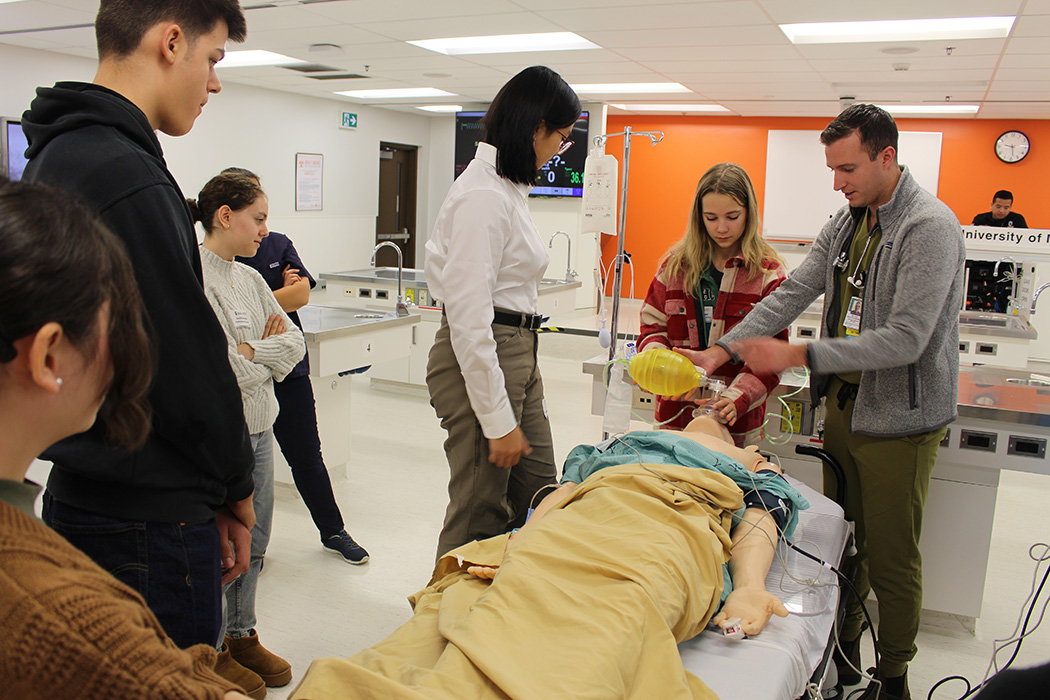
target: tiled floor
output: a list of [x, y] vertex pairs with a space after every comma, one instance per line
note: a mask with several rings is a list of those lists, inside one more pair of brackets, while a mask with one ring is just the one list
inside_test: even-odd
[[[264, 645], [292, 661], [295, 677], [291, 686], [271, 690], [268, 698], [286, 698], [314, 657], [348, 656], [378, 641], [411, 616], [405, 597], [427, 584], [446, 501], [447, 468], [442, 449], [444, 435], [425, 397], [373, 388], [367, 375], [354, 379], [351, 450], [346, 479], [335, 480], [335, 490], [351, 534], [370, 551], [371, 560], [363, 566], [351, 566], [323, 551], [304, 505], [291, 488], [279, 488], [272, 537], [259, 590], [259, 633]], [[1027, 553], [1031, 543], [1050, 540], [1050, 478], [1004, 471], [1001, 479], [983, 613], [973, 636], [957, 621], [947, 617], [925, 618], [918, 640], [919, 654], [910, 669], [913, 697], [924, 698], [935, 680], [956, 673], [978, 681], [986, 671], [993, 639], [1010, 635], [1031, 584], [1034, 565]], [[541, 362], [558, 460], [577, 444], [601, 439], [601, 418], [590, 415], [590, 377], [581, 372], [581, 360], [602, 352], [594, 338], [546, 334], [541, 339]], [[1024, 643], [1017, 664], [1030, 665], [1050, 659], [1050, 631], [1041, 628]], [[963, 694], [960, 683], [939, 691], [935, 697], [946, 700]], [[585, 313], [579, 326], [594, 322]]]

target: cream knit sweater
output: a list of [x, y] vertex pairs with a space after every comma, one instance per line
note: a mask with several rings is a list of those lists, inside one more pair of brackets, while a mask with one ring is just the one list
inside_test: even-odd
[[[260, 274], [244, 264], [225, 260], [201, 245], [201, 254], [205, 292], [227, 336], [230, 362], [240, 386], [246, 423], [252, 435], [271, 428], [280, 410], [272, 387], [274, 380], [281, 381], [305, 355], [305, 343], [302, 333], [282, 309]], [[267, 320], [273, 314], [280, 314], [285, 320], [285, 333], [262, 339]], [[248, 360], [236, 350], [240, 343], [250, 344], [254, 351], [254, 360]]]

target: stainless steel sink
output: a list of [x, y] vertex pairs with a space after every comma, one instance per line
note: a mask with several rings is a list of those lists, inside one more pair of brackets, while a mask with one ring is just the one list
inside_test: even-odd
[[[404, 283], [425, 282], [425, 271], [416, 269], [404, 269], [402, 272], [402, 279]], [[397, 280], [397, 267], [381, 267], [374, 270], [374, 277], [384, 279]]]
[[960, 323], [987, 327], [1006, 328], [1010, 323], [1010, 319], [1006, 318], [980, 318], [964, 319], [960, 318]]
[[1029, 379], [1010, 377], [1005, 380], [1011, 384], [1017, 385], [1039, 387], [1050, 387], [1050, 382], [1042, 379], [1028, 378]]

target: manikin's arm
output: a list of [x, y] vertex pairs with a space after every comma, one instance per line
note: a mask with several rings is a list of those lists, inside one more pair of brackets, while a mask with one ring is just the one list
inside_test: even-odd
[[727, 598], [720, 613], [713, 619], [714, 623], [724, 627], [729, 620], [739, 617], [744, 634], [754, 635], [760, 632], [773, 614], [786, 618], [788, 612], [780, 600], [765, 589], [765, 579], [771, 567], [778, 535], [773, 518], [764, 509], [751, 507], [745, 510], [742, 520], [733, 531], [732, 539], [733, 543], [732, 554], [728, 565], [734, 589]]

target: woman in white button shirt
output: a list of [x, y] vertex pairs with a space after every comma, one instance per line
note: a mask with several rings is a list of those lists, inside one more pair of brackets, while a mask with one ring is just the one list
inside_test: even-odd
[[425, 268], [430, 292], [443, 303], [445, 313], [429, 357], [427, 380], [431, 401], [448, 435], [444, 445], [450, 467], [449, 502], [438, 546], [438, 556], [468, 542], [500, 534], [523, 523], [533, 494], [556, 478], [551, 435], [536, 356], [538, 327], [537, 302], [539, 283], [548, 264], [547, 247], [534, 226], [526, 200], [541, 167], [556, 154], [564, 152], [572, 144], [568, 137], [581, 112], [580, 100], [558, 74], [539, 65], [524, 70], [502, 87], [482, 121], [484, 135], [474, 158], [452, 186], [440, 210], [427, 249]]

